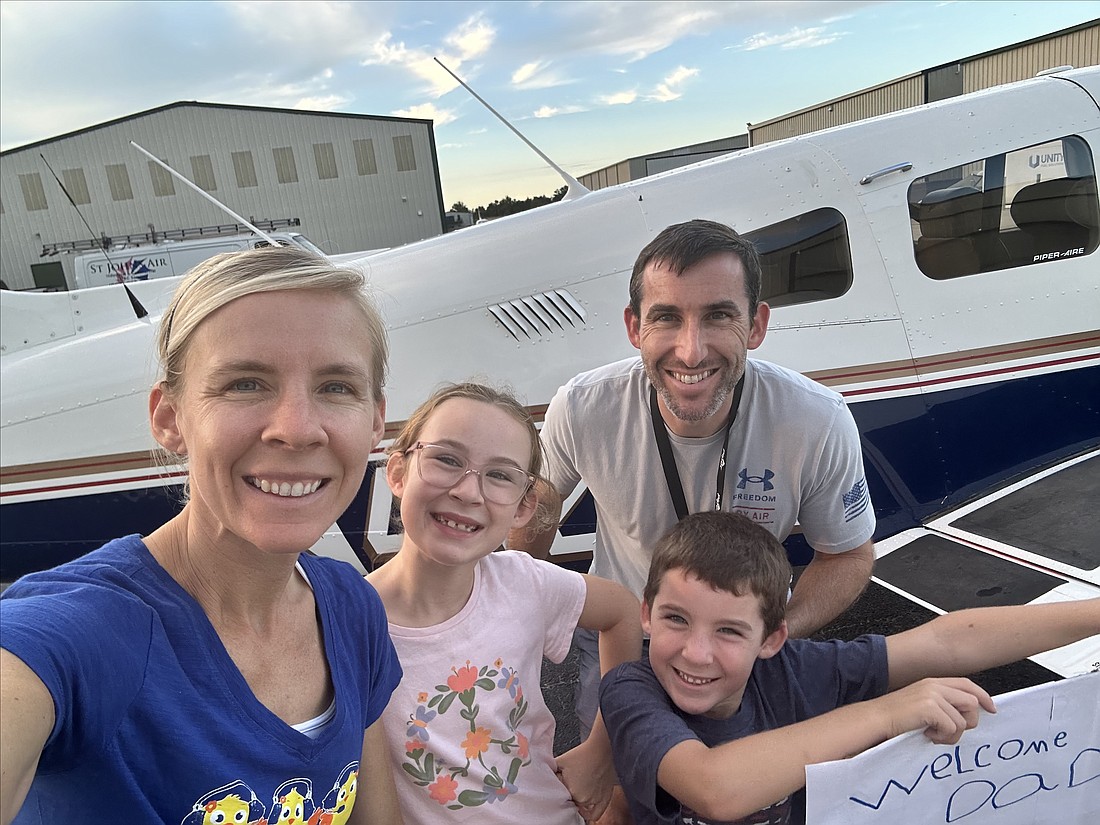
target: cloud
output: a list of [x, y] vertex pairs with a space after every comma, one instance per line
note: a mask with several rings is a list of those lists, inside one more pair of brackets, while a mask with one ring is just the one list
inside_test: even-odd
[[561, 115], [573, 114], [588, 111], [585, 107], [577, 105], [570, 105], [558, 107], [544, 105], [533, 113], [534, 118], [549, 118]]
[[600, 96], [599, 101], [604, 104], [609, 106], [616, 105], [626, 105], [634, 102], [638, 96], [636, 91], [630, 90], [607, 95]]
[[[3, 139], [6, 146], [41, 139], [183, 99], [264, 106], [333, 109], [355, 101], [358, 87], [347, 82], [364, 43], [374, 41], [385, 28], [386, 9], [367, 14], [354, 4], [330, 2], [272, 3], [13, 3], [5, 0], [0, 8], [4, 18], [0, 33], [0, 98], [3, 102]], [[49, 26], [42, 26], [43, 15], [49, 15]]]
[[434, 121], [434, 126], [439, 127], [452, 122], [457, 118], [452, 109], [440, 109], [432, 102], [414, 105], [408, 108], [394, 111], [393, 114], [400, 117], [427, 119]]
[[804, 28], [795, 27], [784, 33], [780, 34], [757, 33], [745, 39], [738, 48], [744, 51], [750, 51], [778, 46], [782, 49], [809, 48], [827, 45], [840, 39], [845, 33], [827, 33], [824, 26]]
[[353, 99], [344, 95], [334, 94], [324, 96], [307, 96], [300, 99], [291, 107], [295, 109], [321, 111], [339, 111], [349, 104]]
[[[682, 66], [677, 67], [659, 83], [654, 88], [649, 94], [645, 95], [645, 99], [658, 102], [667, 102], [678, 99], [682, 96], [681, 86], [690, 79], [699, 75], [699, 69]], [[615, 93], [601, 95], [596, 98], [600, 104], [607, 106], [632, 104], [640, 98], [637, 90], [627, 90]]]
[[[418, 48], [410, 49], [402, 42], [394, 42], [393, 33], [386, 31], [366, 48], [368, 55], [359, 62], [363, 67], [380, 66], [397, 66], [410, 72], [424, 82], [424, 92], [438, 98], [457, 87], [458, 83], [436, 64], [427, 50]], [[457, 72], [460, 63], [444, 58], [444, 63]]]
[[[285, 52], [293, 62], [305, 56], [311, 60], [324, 55], [332, 62], [356, 56], [359, 50], [358, 44], [377, 35], [384, 27], [379, 15], [364, 14], [351, 2], [333, 2], [329, 0], [298, 0], [294, 2], [279, 2], [272, 0], [260, 2], [237, 0], [221, 4], [228, 18], [224, 23], [235, 27], [239, 48], [248, 48], [250, 43], [268, 47], [275, 43], [291, 51]], [[185, 3], [179, 13], [195, 16], [195, 9], [188, 9]]]
[[458, 51], [459, 60], [468, 60], [484, 55], [490, 48], [495, 38], [496, 28], [490, 23], [485, 20], [483, 13], [479, 12], [461, 24], [444, 38], [444, 42]]
[[529, 80], [542, 69], [549, 65], [542, 61], [534, 61], [525, 64], [513, 73], [511, 80], [512, 84], [517, 85], [523, 84]]
[[679, 66], [666, 78], [664, 82], [669, 85], [678, 85], [686, 80], [699, 74], [698, 68], [688, 68], [683, 66]]
[[560, 59], [570, 54], [592, 54], [622, 58], [633, 64], [691, 37], [702, 38], [722, 29], [740, 32], [825, 24], [851, 15], [861, 8], [876, 4], [876, 0], [819, 0], [815, 2], [730, 2], [726, 0], [665, 3], [614, 2], [607, 0], [597, 3], [549, 3], [538, 5], [541, 39], [555, 43], [555, 56]]
[[436, 56], [453, 72], [460, 74], [463, 63], [483, 55], [489, 50], [496, 36], [496, 28], [480, 12], [463, 21], [443, 38], [444, 46], [434, 49], [423, 47], [407, 47], [404, 41], [395, 42], [392, 31], [387, 31], [373, 41], [367, 48], [367, 56], [361, 59], [361, 66], [385, 65], [402, 67], [425, 83], [424, 92], [438, 99], [460, 85], [432, 59]]
[[326, 67], [314, 75], [287, 81], [273, 73], [247, 75], [242, 73], [232, 78], [230, 90], [213, 92], [213, 96], [241, 104], [324, 111], [334, 111], [341, 110], [356, 99], [349, 90], [333, 88], [335, 73]]
[[700, 71], [696, 68], [690, 68], [679, 66], [657, 86], [649, 98], [661, 102], [668, 102], [679, 98], [683, 95], [679, 88], [685, 81], [698, 75]]
[[632, 63], [667, 48], [685, 36], [708, 33], [718, 24], [723, 14], [720, 4], [654, 3], [635, 4], [613, 3], [591, 4], [602, 13], [602, 20], [593, 32], [599, 39], [592, 44], [599, 53], [625, 57]]
[[512, 85], [518, 89], [534, 90], [545, 89], [569, 84], [575, 81], [550, 70], [550, 62], [538, 60], [526, 63], [514, 72], [511, 78]]

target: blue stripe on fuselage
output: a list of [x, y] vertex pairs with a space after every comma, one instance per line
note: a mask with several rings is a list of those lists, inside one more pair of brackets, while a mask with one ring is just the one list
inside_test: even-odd
[[[1100, 365], [975, 386], [949, 389], [909, 396], [851, 403], [850, 407], [860, 429], [868, 487], [878, 521], [876, 540], [897, 533], [1009, 480], [1066, 457], [1100, 445]], [[98, 547], [107, 540], [129, 533], [148, 534], [178, 512], [179, 486], [6, 504], [0, 510], [0, 580], [10, 581], [25, 573], [54, 566]], [[374, 462], [358, 494], [337, 523], [353, 549], [363, 548]], [[592, 533], [596, 514], [587, 494], [561, 529], [563, 534]], [[787, 542], [793, 563], [806, 563], [810, 552], [799, 536]]]

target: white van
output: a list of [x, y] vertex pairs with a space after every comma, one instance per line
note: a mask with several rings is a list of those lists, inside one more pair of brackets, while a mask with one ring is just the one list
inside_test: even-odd
[[[267, 242], [253, 233], [238, 235], [163, 242], [155, 244], [108, 250], [97, 250], [79, 255], [74, 259], [74, 282], [77, 289], [182, 275], [197, 264], [216, 254], [266, 246]], [[320, 255], [325, 254], [301, 233], [276, 232], [268, 234], [281, 245], [298, 246]]]

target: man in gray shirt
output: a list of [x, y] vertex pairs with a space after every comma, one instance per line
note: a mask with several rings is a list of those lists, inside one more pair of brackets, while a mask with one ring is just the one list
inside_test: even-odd
[[[562, 498], [583, 482], [594, 496], [598, 520], [591, 573], [618, 581], [641, 598], [653, 544], [687, 513], [718, 509], [742, 512], [783, 540], [798, 523], [814, 554], [791, 595], [786, 615], [792, 637], [811, 634], [845, 610], [867, 585], [873, 562], [874, 513], [867, 494], [858, 431], [841, 396], [793, 371], [746, 356], [765, 339], [771, 309], [759, 299], [762, 268], [755, 248], [729, 227], [712, 221], [695, 220], [665, 228], [637, 257], [630, 283], [630, 303], [623, 312], [628, 338], [641, 355], [580, 374], [559, 389], [548, 408], [542, 433], [549, 482]], [[582, 670], [577, 708], [582, 727], [590, 726], [596, 714], [599, 666], [594, 639], [577, 638]], [[555, 531], [510, 536], [509, 546], [546, 558]]]

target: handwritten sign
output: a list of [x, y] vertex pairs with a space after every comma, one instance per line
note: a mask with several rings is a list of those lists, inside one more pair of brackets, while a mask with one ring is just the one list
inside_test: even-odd
[[1037, 825], [1054, 822], [1064, 825], [1093, 825], [1100, 822], [1100, 672], [1061, 681], [996, 696], [997, 714], [982, 714], [978, 727], [965, 733], [957, 746], [935, 745], [920, 732], [907, 733], [850, 759], [807, 767], [807, 825], [950, 825]]

